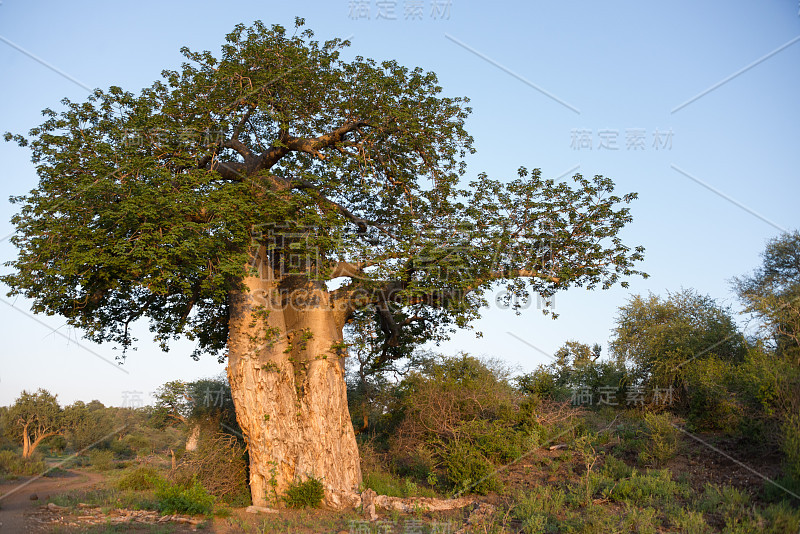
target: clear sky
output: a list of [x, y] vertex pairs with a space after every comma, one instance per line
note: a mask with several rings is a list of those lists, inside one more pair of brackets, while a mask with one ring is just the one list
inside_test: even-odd
[[[257, 20], [291, 27], [295, 16], [302, 16], [320, 39], [351, 38], [350, 54], [390, 60], [436, 72], [448, 96], [469, 96], [474, 112], [468, 123], [478, 153], [469, 159], [471, 177], [484, 170], [493, 178], [511, 179], [520, 165], [541, 169], [546, 177], [601, 174], [613, 178], [620, 192], [636, 191], [641, 196], [632, 209], [634, 220], [623, 233], [627, 244], [646, 246], [644, 269], [652, 278], [631, 280], [631, 288], [600, 291], [572, 290], [556, 297], [557, 321], [543, 317], [534, 304], [521, 317], [492, 305], [476, 325], [483, 337], [464, 331], [438, 349], [450, 354], [461, 350], [502, 359], [526, 371], [535, 368], [567, 340], [607, 343], [617, 310], [632, 293], [660, 293], [691, 287], [733, 306], [737, 305], [728, 280], [755, 268], [767, 240], [797, 227], [800, 190], [800, 7], [797, 0], [706, 2], [482, 2], [462, 0], [343, 0], [279, 2], [138, 1], [134, 2], [3, 0], [0, 4], [0, 132], [23, 133], [42, 122], [42, 108], [58, 109], [61, 97], [83, 101], [91, 88], [117, 85], [134, 92], [158, 79], [162, 69], [179, 67], [181, 45], [218, 52], [225, 36], [237, 23]], [[115, 364], [113, 347], [92, 345], [57, 317], [31, 316], [29, 301], [7, 298], [5, 286], [0, 293], [0, 405], [12, 403], [22, 390], [43, 387], [58, 395], [61, 403], [93, 399], [119, 406], [138, 392], [149, 402], [148, 394], [165, 381], [216, 375], [224, 369], [213, 358], [192, 362], [189, 343], [176, 343], [168, 354], [160, 353], [141, 326], [139, 347], [122, 367]], [[0, 261], [13, 259], [10, 195], [26, 194], [38, 181], [27, 150], [0, 142]]]

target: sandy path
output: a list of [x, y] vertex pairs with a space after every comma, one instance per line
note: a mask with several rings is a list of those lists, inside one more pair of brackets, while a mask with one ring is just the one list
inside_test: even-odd
[[[26, 478], [0, 484], [0, 532], [7, 533], [22, 533], [35, 531], [33, 526], [25, 523], [25, 512], [44, 503], [49, 496], [90, 486], [100, 482], [104, 477], [98, 473], [80, 472], [70, 470], [68, 475], [54, 478], [40, 477]], [[29, 498], [33, 494], [38, 495], [39, 499], [34, 501]]]

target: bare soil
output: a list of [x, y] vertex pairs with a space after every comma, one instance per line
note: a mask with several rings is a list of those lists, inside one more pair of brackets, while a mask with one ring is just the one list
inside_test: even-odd
[[40, 506], [45, 503], [50, 496], [69, 491], [90, 487], [102, 481], [104, 476], [95, 473], [81, 472], [69, 470], [62, 475], [52, 478], [40, 476], [34, 477], [22, 477], [16, 480], [0, 484], [0, 532], [16, 533], [43, 532], [48, 529], [30, 516]]

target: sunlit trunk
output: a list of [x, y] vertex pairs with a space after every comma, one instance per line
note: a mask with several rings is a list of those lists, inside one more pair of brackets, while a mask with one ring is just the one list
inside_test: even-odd
[[234, 292], [230, 297], [228, 375], [238, 420], [247, 440], [250, 460], [250, 481], [253, 504], [261, 506], [277, 505], [290, 484], [313, 477], [322, 481], [326, 489], [325, 501], [328, 506], [339, 508], [346, 505], [361, 481], [359, 455], [347, 405], [341, 328], [324, 283], [295, 277], [277, 281], [272, 278], [269, 268], [262, 266], [260, 275], [245, 279], [249, 292]]
[[28, 432], [28, 425], [26, 424], [23, 429], [23, 452], [22, 454], [23, 458], [29, 458], [32, 453], [31, 446], [30, 438]]

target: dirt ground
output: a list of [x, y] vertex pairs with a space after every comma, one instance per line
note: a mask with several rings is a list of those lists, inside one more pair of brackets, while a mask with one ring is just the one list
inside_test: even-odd
[[45, 477], [22, 477], [17, 480], [0, 484], [0, 532], [16, 533], [39, 532], [47, 531], [39, 523], [29, 516], [32, 512], [37, 510], [51, 495], [88, 487], [103, 481], [103, 476], [95, 473], [81, 473], [74, 471], [67, 471], [61, 476], [51, 478]]

